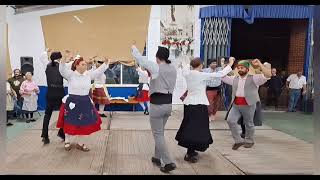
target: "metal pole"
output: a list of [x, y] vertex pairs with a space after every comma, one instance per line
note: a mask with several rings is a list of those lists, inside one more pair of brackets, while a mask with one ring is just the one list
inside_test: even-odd
[[314, 124], [314, 141], [313, 139], [314, 145], [314, 174], [320, 175], [320, 111], [316, 108], [320, 108], [320, 96], [316, 95], [320, 93], [320, 6], [315, 6], [314, 11], [314, 49], [313, 53], [314, 83], [314, 110], [313, 114]]
[[6, 147], [6, 99], [6, 76], [7, 78], [6, 71], [6, 62], [7, 42], [6, 38], [7, 36], [6, 10], [6, 6], [4, 5], [0, 5], [0, 101], [2, 104], [0, 107], [0, 163], [0, 174], [2, 174], [4, 167], [5, 163]]

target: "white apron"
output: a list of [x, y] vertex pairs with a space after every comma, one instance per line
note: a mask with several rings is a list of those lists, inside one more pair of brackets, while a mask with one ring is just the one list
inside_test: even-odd
[[24, 95], [23, 98], [24, 98], [23, 103], [22, 110], [27, 111], [34, 112], [32, 111], [37, 111], [38, 106], [37, 102], [38, 98], [38, 95], [34, 92], [32, 92], [31, 96]]

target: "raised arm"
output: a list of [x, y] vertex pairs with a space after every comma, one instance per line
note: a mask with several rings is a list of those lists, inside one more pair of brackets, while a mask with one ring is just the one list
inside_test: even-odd
[[256, 85], [259, 86], [260, 86], [267, 82], [271, 77], [271, 68], [268, 67], [261, 63], [260, 60], [256, 59], [255, 58], [252, 62], [253, 65], [260, 67], [260, 68], [262, 72], [262, 74], [257, 74], [253, 76], [253, 80]]
[[138, 49], [137, 49], [135, 45], [132, 45], [131, 49], [132, 55], [140, 66], [143, 67], [148, 70], [151, 74], [151, 78], [153, 78], [153, 79], [157, 77], [159, 72], [159, 67], [157, 63], [152, 61], [147, 60], [145, 56], [142, 56]]
[[105, 62], [98, 68], [94, 70], [90, 71], [89, 70], [89, 74], [92, 81], [93, 80], [98, 77], [102, 75], [109, 67], [109, 60], [106, 58], [104, 58]]
[[229, 63], [224, 69], [217, 72], [209, 73], [204, 73], [206, 72], [201, 73], [203, 78], [203, 80], [209, 80], [213, 78], [221, 78], [225, 76], [232, 71], [232, 68], [231, 68], [235, 60], [234, 56], [229, 58]]
[[235, 77], [236, 76], [225, 76], [222, 78], [220, 79], [225, 83], [229, 85], [233, 85], [233, 81]]
[[39, 58], [40, 61], [43, 66], [43, 68], [46, 68], [47, 66], [50, 62], [48, 59], [48, 55], [47, 51], [46, 51], [42, 53]]
[[73, 72], [71, 69], [72, 68], [68, 65], [67, 65], [66, 61], [67, 63], [67, 59], [65, 55], [61, 60], [60, 62], [59, 69], [60, 74], [66, 79], [69, 80]]
[[271, 68], [267, 67], [263, 64], [261, 62], [259, 59], [254, 59], [252, 62], [253, 65], [258, 66], [260, 67], [263, 74], [266, 78], [271, 78], [272, 74], [271, 73]]
[[223, 70], [216, 72], [209, 73], [203, 72], [201, 72], [201, 77], [202, 75], [203, 80], [209, 80], [213, 78], [221, 78], [225, 76], [230, 72], [233, 70], [231, 68], [228, 64]]

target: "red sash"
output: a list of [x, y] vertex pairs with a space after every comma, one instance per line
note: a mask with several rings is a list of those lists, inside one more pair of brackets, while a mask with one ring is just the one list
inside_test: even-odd
[[239, 105], [248, 105], [246, 100], [245, 97], [235, 97], [234, 104]]

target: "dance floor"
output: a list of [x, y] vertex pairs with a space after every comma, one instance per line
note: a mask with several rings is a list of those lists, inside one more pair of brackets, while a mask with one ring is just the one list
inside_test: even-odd
[[[84, 138], [85, 143], [92, 150], [88, 152], [84, 152], [74, 149], [68, 152], [64, 150], [64, 143], [56, 136], [57, 130], [55, 127], [57, 116], [57, 112], [55, 112], [52, 117], [49, 128], [49, 134], [51, 143], [44, 146], [40, 139], [42, 124], [42, 118], [37, 121], [34, 125], [28, 128], [22, 133], [8, 140], [7, 147], [7, 154], [6, 167], [0, 174], [72, 174], [119, 175], [150, 175], [154, 174], [159, 175], [166, 175], [150, 162], [154, 151], [154, 143], [148, 119], [142, 112], [118, 112], [114, 113], [112, 118], [103, 118], [102, 130], [88, 137]], [[212, 134], [214, 142], [206, 152], [200, 154], [199, 163], [191, 164], [183, 160], [186, 150], [178, 145], [174, 138], [182, 118], [182, 110], [176, 107], [166, 126], [165, 136], [170, 153], [177, 165], [177, 169], [168, 174], [177, 175], [211, 175], [230, 174], [234, 175], [249, 174], [312, 174], [313, 152], [313, 145], [305, 141], [301, 140], [265, 125], [260, 127], [256, 127], [255, 145], [250, 149], [241, 147], [236, 151], [232, 150], [231, 147], [233, 142], [230, 131], [224, 119], [225, 112], [218, 112], [218, 119], [210, 124]]]

